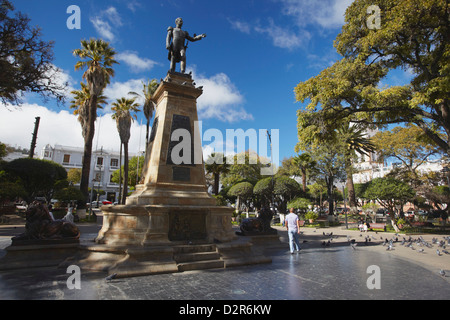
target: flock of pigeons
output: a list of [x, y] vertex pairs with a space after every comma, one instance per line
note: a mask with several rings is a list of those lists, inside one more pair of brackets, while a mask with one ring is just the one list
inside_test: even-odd
[[[391, 239], [385, 238], [384, 240], [382, 236], [380, 236], [380, 240], [383, 240], [382, 246], [385, 246], [387, 251], [394, 250], [394, 243], [397, 244], [398, 243], [402, 246], [415, 250], [419, 253], [424, 253], [426, 248], [432, 249], [436, 247], [436, 251], [435, 251], [438, 256], [442, 256], [444, 254], [450, 254], [450, 252], [446, 250], [446, 246], [450, 246], [450, 236], [444, 236], [442, 241], [435, 237], [432, 238], [431, 243], [427, 241], [421, 236], [417, 238], [413, 238], [410, 236], [407, 238], [403, 237], [403, 238], [400, 242], [399, 238], [399, 234], [397, 232]], [[333, 240], [333, 233], [327, 233], [323, 232], [323, 236], [329, 237], [328, 241], [323, 241], [322, 246], [326, 247], [330, 246]], [[355, 250], [358, 244], [355, 239], [351, 239], [347, 234], [347, 241], [352, 249]], [[373, 240], [378, 240], [375, 236], [371, 235], [372, 236], [366, 235], [363, 242], [366, 246]], [[445, 270], [441, 269], [439, 272], [441, 276], [445, 277]], [[359, 236], [361, 237], [364, 235], [360, 234]]]

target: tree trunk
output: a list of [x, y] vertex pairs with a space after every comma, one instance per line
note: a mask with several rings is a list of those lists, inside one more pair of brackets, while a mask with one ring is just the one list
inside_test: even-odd
[[334, 211], [334, 202], [333, 191], [333, 187], [334, 177], [333, 176], [329, 176], [326, 178], [327, 190], [328, 201], [329, 211], [328, 215], [333, 215]]
[[216, 173], [214, 173], [214, 194], [217, 195], [219, 194], [219, 184], [220, 174]]
[[122, 141], [120, 144], [120, 148], [119, 165], [119, 186], [118, 203], [121, 204], [122, 200]]
[[121, 204], [125, 204], [127, 195], [128, 193], [128, 142], [124, 142], [126, 143], [123, 143], [124, 149], [124, 176], [123, 191]]
[[306, 181], [306, 169], [301, 168], [303, 169], [301, 170], [302, 174], [302, 178], [303, 192], [306, 192], [306, 186], [307, 182]]
[[97, 98], [94, 94], [90, 99], [89, 108], [89, 118], [86, 133], [84, 145], [84, 154], [83, 158], [82, 171], [80, 185], [80, 190], [84, 196], [85, 200], [79, 207], [81, 209], [86, 209], [86, 202], [88, 201], [89, 193], [88, 189], [89, 187], [89, 180], [91, 163], [92, 151], [92, 142], [94, 137], [95, 131], [96, 109], [97, 102]]

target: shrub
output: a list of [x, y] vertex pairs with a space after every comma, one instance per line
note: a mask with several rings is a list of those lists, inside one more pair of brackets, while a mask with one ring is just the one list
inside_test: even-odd
[[308, 211], [305, 216], [306, 219], [315, 221], [318, 217], [318, 214], [317, 213], [312, 211]]

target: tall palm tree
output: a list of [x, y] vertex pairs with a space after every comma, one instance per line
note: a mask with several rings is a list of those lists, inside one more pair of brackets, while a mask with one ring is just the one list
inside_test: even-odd
[[134, 92], [129, 92], [129, 94], [139, 98], [143, 96], [144, 100], [143, 109], [144, 115], [147, 121], [146, 128], [146, 150], [149, 140], [149, 133], [150, 121], [153, 116], [154, 111], [156, 106], [155, 102], [152, 99], [155, 92], [158, 87], [159, 83], [156, 79], [151, 79], [153, 80], [148, 80], [147, 84], [143, 83], [142, 96], [138, 93]]
[[124, 151], [124, 185], [122, 193], [122, 199], [119, 201], [124, 205], [128, 191], [128, 143], [131, 135], [130, 130], [133, 119], [137, 119], [136, 114], [131, 113], [139, 111], [139, 105], [136, 103], [134, 98], [130, 99], [125, 98], [121, 98], [116, 100], [112, 105], [112, 110], [116, 112], [112, 116], [113, 119], [115, 119], [121, 142], [121, 145], [123, 145]]
[[[73, 113], [74, 115], [78, 115], [78, 121], [80, 122], [82, 129], [82, 134], [84, 139], [87, 135], [88, 131], [89, 117], [89, 104], [91, 95], [88, 86], [84, 83], [80, 81], [81, 90], [74, 90], [70, 92], [74, 97], [71, 102], [70, 109], [75, 109]], [[97, 97], [97, 106], [95, 107], [102, 109], [104, 104], [106, 104], [106, 97], [102, 95]]]
[[293, 163], [299, 168], [302, 174], [302, 186], [303, 192], [306, 192], [307, 172], [314, 167], [315, 162], [314, 161], [309, 153], [304, 152], [304, 153], [298, 155], [292, 159]]
[[349, 206], [352, 208], [356, 207], [356, 199], [353, 181], [353, 165], [352, 161], [356, 154], [367, 155], [377, 149], [367, 136], [367, 128], [361, 125], [349, 122], [345, 122], [336, 130], [339, 137], [344, 144], [344, 152], [345, 170], [347, 174], [347, 182], [346, 180], [349, 202]]
[[[111, 67], [118, 62], [114, 60], [115, 51], [109, 45], [109, 43], [99, 39], [90, 39], [89, 41], [85, 40], [81, 40], [81, 48], [73, 50], [73, 55], [81, 59], [75, 65], [75, 70], [85, 69], [83, 77], [86, 81], [88, 90], [90, 94], [89, 99], [82, 112], [86, 120], [83, 131], [84, 141], [84, 151], [82, 173], [80, 185], [80, 189], [87, 200], [88, 194], [90, 167], [92, 152], [92, 143], [95, 132], [95, 122], [97, 114], [98, 99], [106, 86], [110, 81], [110, 77], [114, 76], [114, 71]], [[83, 209], [86, 204], [82, 204]]]
[[219, 184], [220, 174], [227, 174], [229, 171], [230, 165], [226, 163], [226, 157], [221, 153], [212, 153], [207, 160], [205, 164], [205, 169], [207, 173], [209, 173], [213, 174], [214, 178], [214, 182], [213, 193], [218, 196], [219, 190]]

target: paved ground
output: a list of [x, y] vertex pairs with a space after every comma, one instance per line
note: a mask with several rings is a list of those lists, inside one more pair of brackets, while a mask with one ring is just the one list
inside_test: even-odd
[[[364, 300], [379, 299], [425, 299], [446, 300], [450, 299], [450, 254], [436, 255], [437, 244], [429, 248], [414, 244], [415, 250], [401, 244], [403, 236], [399, 235], [399, 242], [394, 242], [392, 250], [386, 250], [388, 246], [383, 246], [385, 239], [396, 239], [394, 234], [368, 232], [371, 240], [366, 247], [365, 242], [366, 234], [337, 228], [315, 229], [303, 228], [301, 241], [305, 241], [301, 253], [290, 255], [288, 248], [286, 234], [283, 228], [277, 227], [282, 241], [281, 245], [265, 251], [274, 261], [270, 264], [202, 271], [195, 271], [172, 274], [165, 274], [105, 281], [105, 275], [81, 274], [81, 290], [67, 288], [67, 280], [70, 275], [61, 269], [47, 268], [9, 272], [0, 272], [0, 299], [33, 299], [118, 300], [137, 299], [163, 300], [293, 300], [360, 299]], [[22, 233], [23, 226], [0, 226], [0, 258], [4, 253], [3, 248], [9, 245], [11, 235]], [[80, 226], [83, 232], [83, 239], [94, 239], [99, 229], [99, 225]], [[431, 243], [433, 237], [443, 240], [443, 235], [423, 235], [423, 239]], [[349, 245], [347, 235], [358, 243], [355, 250]], [[439, 274], [441, 268], [447, 272], [446, 277]], [[379, 288], [369, 288], [374, 284], [380, 284]], [[412, 236], [414, 240], [420, 236]], [[329, 241], [330, 245], [322, 245]]]

